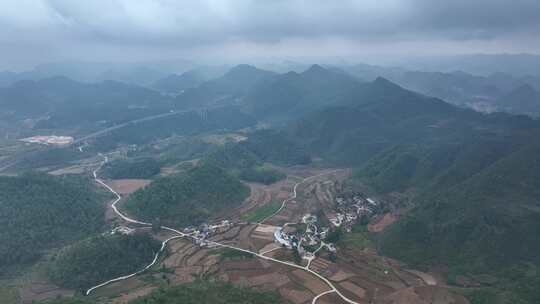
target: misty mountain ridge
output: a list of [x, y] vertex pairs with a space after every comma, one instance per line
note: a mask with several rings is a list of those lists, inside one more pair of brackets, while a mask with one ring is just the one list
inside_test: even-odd
[[401, 68], [391, 68], [361, 64], [342, 68], [359, 79], [370, 80], [380, 76], [387, 78], [408, 89], [430, 96], [439, 98], [458, 106], [472, 108], [476, 110], [486, 112], [505, 111], [516, 114], [537, 115], [539, 108], [501, 107], [498, 100], [513, 90], [523, 85], [528, 84], [540, 89], [540, 76], [515, 76], [505, 73], [499, 72], [484, 76], [474, 75], [463, 71], [441, 72], [412, 71]]
[[194, 88], [202, 84], [203, 82], [222, 77], [229, 69], [225, 66], [219, 66], [215, 67], [202, 67], [190, 70], [187, 71], [181, 74], [171, 74], [154, 82], [151, 87], [159, 91], [170, 93], [180, 93], [187, 89]]

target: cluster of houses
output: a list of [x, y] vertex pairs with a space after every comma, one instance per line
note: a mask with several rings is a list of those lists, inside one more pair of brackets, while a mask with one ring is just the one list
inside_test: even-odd
[[46, 136], [41, 135], [39, 136], [35, 136], [21, 139], [19, 140], [28, 143], [35, 143], [45, 145], [59, 145], [59, 146], [71, 144], [74, 140], [73, 137], [69, 136], [54, 136], [56, 135]]
[[215, 245], [211, 242], [209, 242], [209, 238], [214, 234], [219, 233], [223, 230], [227, 230], [232, 224], [229, 220], [224, 220], [219, 223], [213, 225], [205, 223], [202, 224], [197, 227], [188, 227], [183, 230], [183, 233], [191, 235], [193, 238], [195, 243], [201, 247], [214, 247]]
[[352, 227], [360, 218], [365, 217], [369, 218], [377, 213], [380, 207], [380, 203], [370, 198], [364, 198], [360, 193], [352, 193], [354, 194], [345, 195], [336, 197], [335, 214], [329, 215], [329, 220], [334, 227], [343, 227], [347, 233], [351, 231]]
[[130, 235], [134, 233], [135, 231], [135, 229], [130, 228], [126, 226], [118, 226], [114, 228], [110, 231], [111, 236], [112, 235], [118, 234], [123, 235]]
[[[332, 243], [325, 241], [330, 231], [330, 227], [321, 227], [316, 216], [311, 214], [307, 214], [302, 217], [302, 222], [305, 226], [305, 231], [297, 229], [291, 229], [291, 225], [287, 225], [282, 228], [277, 228], [274, 233], [275, 241], [279, 243], [283, 246], [290, 249], [296, 248], [299, 254], [304, 258], [311, 258], [316, 250], [324, 247], [331, 252], [335, 252], [336, 248]], [[381, 208], [381, 203], [371, 198], [367, 198], [359, 193], [347, 193], [335, 198], [335, 208], [333, 212], [325, 213], [329, 221], [334, 228], [342, 228], [347, 232], [351, 232], [353, 225], [363, 218], [368, 219], [377, 214]]]
[[305, 229], [299, 229], [290, 225], [286, 225], [282, 228], [277, 228], [274, 232], [274, 237], [276, 242], [289, 249], [296, 249], [302, 258], [312, 258], [316, 250], [325, 247], [332, 252], [336, 251], [334, 244], [324, 242], [329, 232], [329, 227], [319, 227], [317, 216], [310, 214], [305, 214], [302, 219], [302, 223], [297, 225], [302, 225]]

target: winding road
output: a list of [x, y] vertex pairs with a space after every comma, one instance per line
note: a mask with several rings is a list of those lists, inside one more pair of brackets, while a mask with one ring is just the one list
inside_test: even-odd
[[[261, 254], [245, 249], [217, 242], [206, 240], [207, 243], [218, 247], [222, 247], [247, 253], [262, 259], [289, 266], [294, 268], [301, 269], [315, 276], [324, 282], [331, 289], [314, 297], [312, 304], [316, 303], [319, 298], [330, 293], [335, 293], [346, 302], [350, 304], [361, 304], [350, 299], [344, 295], [326, 278], [313, 270], [309, 269], [309, 262], [307, 266], [302, 266], [289, 262], [280, 260], [263, 255], [267, 252]], [[134, 273], [115, 278], [99, 284], [88, 289], [85, 294], [90, 295], [94, 290], [112, 283], [130, 278], [139, 274], [147, 270], [156, 264], [160, 254], [165, 249], [168, 242], [174, 239], [181, 238], [190, 238], [196, 240], [197, 238], [190, 234], [186, 234], [176, 229], [161, 225], [161, 229], [167, 230], [178, 234], [169, 238], [162, 242], [162, 245], [159, 251], [155, 253], [154, 258], [151, 263], [146, 266], [142, 269]], [[107, 189], [117, 197], [111, 205], [114, 212], [125, 221], [145, 226], [150, 226], [153, 224], [130, 218], [119, 211], [116, 205], [122, 198], [118, 193], [98, 177], [97, 173], [108, 160], [107, 156], [103, 155], [104, 159], [98, 168], [93, 171], [93, 176], [95, 181]], [[273, 214], [257, 224], [260, 224], [269, 219], [277, 214], [285, 207], [286, 203], [297, 198], [297, 187], [303, 183], [317, 177], [337, 172], [340, 170], [335, 170], [304, 178], [302, 181], [295, 184], [293, 188], [293, 195], [282, 202], [282, 206]]]

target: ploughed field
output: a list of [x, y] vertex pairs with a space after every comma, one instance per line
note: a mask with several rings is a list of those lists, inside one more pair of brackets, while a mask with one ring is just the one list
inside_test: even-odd
[[[203, 279], [213, 279], [267, 291], [277, 290], [282, 297], [292, 303], [312, 303], [313, 298], [330, 289], [324, 282], [304, 270], [264, 260], [242, 252], [220, 247], [201, 247], [190, 240], [178, 239], [170, 242], [167, 254], [152, 271], [96, 290], [94, 297], [113, 298], [114, 303], [123, 303], [151, 292], [164, 284], [172, 286]], [[288, 170], [288, 178], [272, 185], [250, 184], [251, 194], [242, 205], [216, 217], [215, 222], [227, 218], [236, 224], [218, 229], [209, 240], [238, 247], [293, 263], [295, 260], [291, 250], [279, 246], [274, 239], [274, 230], [287, 223], [300, 221], [306, 213], [329, 209], [340, 185], [351, 173], [347, 170], [316, 170], [304, 169]], [[311, 263], [309, 268], [329, 279], [342, 294], [359, 303], [469, 303], [463, 297], [452, 293], [439, 284], [432, 275], [409, 269], [398, 261], [377, 255], [373, 249], [350, 246], [338, 246], [337, 258], [333, 258], [324, 249]], [[298, 186], [296, 199], [288, 201], [280, 211], [262, 224], [246, 220], [246, 215], [258, 215], [259, 220], [277, 211], [275, 205], [290, 196], [294, 185], [306, 177], [326, 173]], [[319, 297], [316, 303], [346, 303], [334, 293]], [[375, 230], [383, 229], [386, 223], [393, 215], [384, 215], [373, 220], [380, 223]], [[168, 233], [161, 232], [160, 239], [168, 238]], [[306, 266], [305, 260], [299, 264]]]

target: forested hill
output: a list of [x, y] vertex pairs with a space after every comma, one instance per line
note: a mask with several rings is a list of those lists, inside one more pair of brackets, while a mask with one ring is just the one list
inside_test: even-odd
[[184, 107], [198, 107], [208, 105], [231, 103], [237, 103], [238, 99], [242, 99], [252, 87], [261, 82], [265, 82], [276, 74], [275, 73], [259, 69], [249, 65], [237, 65], [231, 69], [221, 77], [207, 81], [194, 88], [188, 89], [182, 94], [176, 97], [177, 104]]
[[109, 162], [101, 168], [104, 176], [111, 179], [144, 179], [151, 178], [156, 175], [160, 173], [160, 164], [157, 160], [150, 158], [139, 158], [141, 159], [130, 160], [126, 160], [122, 159]]
[[17, 177], [0, 177], [0, 241], [0, 269], [9, 266], [32, 262], [39, 258], [45, 249], [60, 245], [99, 231], [104, 223], [104, 207], [102, 201], [107, 198], [102, 194], [98, 194], [90, 179], [74, 176], [61, 176], [57, 177], [39, 173], [28, 173]]
[[196, 282], [185, 284], [175, 287], [163, 290], [157, 290], [149, 295], [128, 303], [133, 304], [174, 304], [178, 303], [189, 304], [201, 304], [205, 303], [224, 304], [228, 303], [251, 304], [271, 304], [288, 303], [276, 292], [262, 291], [258, 291], [251, 288], [240, 287], [230, 284], [215, 282], [196, 281]]
[[304, 165], [310, 163], [311, 159], [305, 150], [293, 141], [289, 140], [285, 134], [281, 132], [272, 130], [260, 130], [247, 134], [248, 139], [237, 143], [231, 143], [215, 149], [209, 152], [201, 159], [201, 163], [205, 164], [209, 164], [223, 168], [245, 181], [269, 184], [273, 183], [281, 179], [285, 178], [285, 174], [275, 169], [265, 166], [266, 162], [282, 165]]
[[[167, 111], [173, 107], [173, 100], [163, 96], [157, 92], [146, 88], [113, 81], [107, 81], [91, 84], [78, 82], [65, 77], [53, 77], [36, 81], [30, 80], [19, 81], [8, 87], [0, 89], [0, 102], [2, 113], [14, 118], [22, 119], [27, 118], [46, 118], [39, 122], [38, 127], [47, 128], [58, 128], [79, 126], [83, 123], [91, 123], [101, 121], [109, 123], [120, 122]], [[44, 117], [46, 112], [48, 117]]]
[[48, 274], [52, 281], [60, 286], [76, 289], [86, 289], [98, 284], [116, 277], [133, 273], [143, 268], [151, 262], [155, 253], [160, 249], [161, 243], [147, 234], [133, 234], [131, 235], [101, 235], [92, 237], [75, 243], [59, 251], [51, 262], [48, 268]]
[[[176, 286], [168, 288], [160, 288], [147, 295], [128, 302], [130, 304], [175, 304], [179, 303], [186, 304], [227, 304], [231, 303], [240, 304], [272, 304], [289, 303], [282, 298], [277, 292], [269, 291], [261, 291], [251, 288], [238, 286], [221, 282], [201, 281], [197, 281], [190, 283], [186, 283]], [[67, 297], [41, 301], [35, 304], [94, 304], [96, 300], [86, 297]]]
[[332, 70], [324, 68], [318, 65], [314, 65], [302, 73], [290, 72], [285, 74], [281, 74], [256, 85], [252, 88], [243, 100], [245, 108], [256, 116], [265, 119], [273, 119], [281, 120], [301, 117], [304, 114], [316, 109], [333, 104], [338, 101], [350, 91], [361, 85], [359, 81], [338, 70]]
[[[537, 140], [540, 136], [540, 123], [530, 118], [497, 113], [488, 115], [457, 108], [440, 100], [426, 97], [405, 90], [383, 79], [377, 79], [371, 86], [347, 97], [340, 106], [315, 112], [289, 127], [289, 135], [312, 153], [332, 162], [356, 167], [355, 177], [383, 193], [395, 191], [417, 193], [412, 198], [415, 208], [388, 230], [382, 240], [381, 246], [383, 253], [420, 266], [448, 265], [452, 274], [477, 276], [488, 274], [496, 278], [500, 288], [510, 290], [514, 298], [531, 303], [540, 302], [540, 295], [534, 288], [540, 277], [536, 274], [540, 261], [534, 253], [540, 251], [540, 193], [539, 176], [540, 152]], [[515, 279], [508, 280], [510, 273]]]
[[174, 176], [159, 178], [148, 186], [132, 194], [124, 206], [128, 212], [138, 218], [148, 221], [160, 220], [168, 225], [180, 227], [200, 224], [216, 214], [239, 204], [249, 195], [249, 188], [241, 183], [238, 179], [229, 174], [222, 168], [208, 164], [203, 164], [188, 171]]
[[338, 105], [315, 111], [292, 123], [288, 131], [294, 139], [321, 155], [330, 160], [351, 165], [360, 164], [387, 148], [399, 144], [407, 144], [436, 145], [465, 142], [471, 139], [486, 137], [505, 141], [515, 137], [526, 138], [529, 133], [540, 128], [540, 122], [529, 118], [499, 113], [488, 115], [455, 107], [439, 99], [427, 97], [401, 88], [387, 80], [380, 78], [372, 82], [356, 88], [337, 102]]

